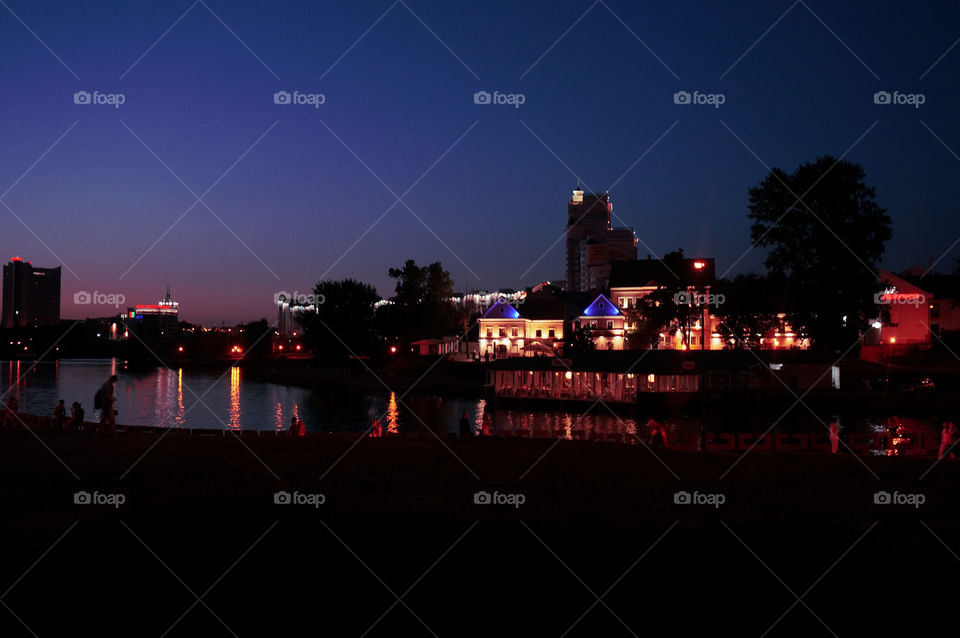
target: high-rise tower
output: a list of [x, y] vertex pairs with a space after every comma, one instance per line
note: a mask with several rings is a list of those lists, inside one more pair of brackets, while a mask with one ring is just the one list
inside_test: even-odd
[[616, 260], [636, 260], [637, 238], [632, 228], [614, 228], [611, 224], [612, 203], [608, 194], [585, 194], [578, 183], [568, 203], [568, 216], [566, 236], [567, 260], [567, 275], [566, 288], [571, 291], [585, 291], [593, 289], [604, 289], [608, 287], [611, 263]]

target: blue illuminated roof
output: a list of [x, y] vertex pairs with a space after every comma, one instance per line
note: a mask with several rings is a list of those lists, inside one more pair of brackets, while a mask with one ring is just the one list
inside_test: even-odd
[[500, 319], [516, 319], [520, 318], [520, 313], [511, 305], [504, 300], [500, 299], [492, 306], [491, 306], [483, 316], [483, 318]]
[[622, 314], [618, 308], [605, 296], [601, 294], [583, 311], [583, 316], [597, 317], [618, 316]]

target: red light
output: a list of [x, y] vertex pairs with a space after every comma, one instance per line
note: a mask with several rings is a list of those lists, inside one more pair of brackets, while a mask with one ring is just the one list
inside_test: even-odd
[[296, 348], [297, 351], [301, 350], [301, 346], [299, 345], [297, 345]]
[[181, 346], [179, 346], [178, 349], [179, 352], [183, 352], [184, 350], [185, 349]]
[[396, 353], [397, 351], [397, 347], [395, 346], [391, 346], [390, 351], [392, 353]]
[[278, 348], [279, 350], [283, 350], [283, 345], [279, 345]]
[[11, 260], [13, 262], [22, 262], [22, 260], [20, 257], [16, 256], [14, 257], [12, 257]]
[[702, 270], [706, 266], [705, 262], [701, 261], [695, 261], [693, 265], [695, 269], [700, 270]]

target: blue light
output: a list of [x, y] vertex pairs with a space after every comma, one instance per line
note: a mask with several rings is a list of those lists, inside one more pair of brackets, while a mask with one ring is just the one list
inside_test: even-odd
[[617, 316], [623, 314], [603, 295], [599, 295], [583, 312], [583, 316]]

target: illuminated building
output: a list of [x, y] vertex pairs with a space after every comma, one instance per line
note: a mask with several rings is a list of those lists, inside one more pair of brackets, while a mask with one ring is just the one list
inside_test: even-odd
[[[639, 301], [656, 290], [665, 288], [681, 291], [681, 295], [673, 302], [690, 304], [690, 322], [683, 331], [679, 325], [663, 326], [657, 348], [662, 349], [702, 348], [703, 322], [707, 327], [706, 333], [710, 335], [708, 349], [724, 349], [724, 344], [720, 335], [714, 336], [713, 327], [717, 322], [710, 311], [711, 287], [715, 279], [715, 262], [713, 258], [680, 258], [669, 262], [649, 258], [645, 260], [617, 261], [612, 266], [610, 280], [610, 298], [615, 306], [622, 310], [631, 310], [637, 307]], [[627, 325], [628, 331], [635, 326]], [[714, 304], [712, 310], [718, 309]]]
[[34, 268], [30, 262], [24, 262], [20, 257], [14, 257], [3, 268], [2, 324], [6, 328], [51, 325], [60, 321], [61, 267], [51, 268]]
[[460, 338], [455, 336], [441, 339], [422, 339], [411, 343], [411, 349], [413, 353], [425, 356], [432, 356], [452, 354], [459, 352], [460, 348]]
[[624, 350], [625, 324], [625, 317], [612, 301], [605, 296], [601, 294], [585, 309], [577, 321], [580, 330], [589, 330], [590, 338], [597, 350]]
[[879, 274], [883, 289], [874, 296], [878, 306], [878, 316], [872, 323], [863, 338], [864, 347], [860, 355], [868, 359], [885, 357], [879, 352], [871, 352], [878, 349], [903, 353], [916, 348], [926, 348], [932, 346], [931, 325], [931, 310], [938, 307], [933, 303], [933, 295], [920, 287], [889, 271], [881, 270]]
[[479, 350], [482, 355], [501, 356], [530, 356], [538, 354], [552, 355], [563, 344], [566, 307], [566, 302], [559, 296], [547, 290], [537, 289], [516, 302], [517, 307], [503, 299], [494, 304], [480, 318]]
[[159, 335], [172, 334], [178, 324], [179, 303], [172, 300], [170, 290], [168, 287], [165, 297], [156, 304], [139, 304], [132, 308], [128, 308], [126, 316], [127, 329], [133, 328], [135, 331], [155, 333]]
[[526, 291], [522, 290], [502, 290], [493, 292], [481, 291], [476, 291], [465, 293], [457, 293], [449, 300], [457, 310], [471, 310], [484, 313], [501, 299], [503, 299], [512, 304], [522, 300], [526, 295]]
[[309, 300], [304, 303], [299, 303], [294, 299], [288, 299], [282, 295], [277, 298], [278, 310], [277, 331], [279, 337], [286, 339], [303, 336], [303, 317], [305, 313], [317, 313], [317, 306]]
[[568, 291], [578, 292], [608, 288], [612, 262], [619, 260], [636, 260], [637, 239], [632, 228], [613, 228], [611, 224], [612, 203], [608, 194], [585, 194], [578, 185], [568, 203], [568, 219], [566, 235], [567, 269], [566, 287]]

